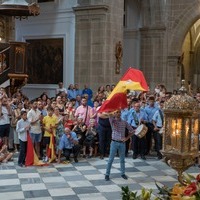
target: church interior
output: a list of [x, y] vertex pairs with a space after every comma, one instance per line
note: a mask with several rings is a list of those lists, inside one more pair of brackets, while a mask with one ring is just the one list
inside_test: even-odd
[[[142, 187], [152, 193], [148, 199], [156, 199], [161, 187], [172, 188], [178, 182], [188, 187], [183, 175], [185, 171], [194, 177], [199, 176], [200, 161], [199, 156], [199, 135], [200, 125], [199, 121], [200, 89], [200, 41], [200, 0], [189, 1], [185, 0], [0, 0], [0, 88], [5, 88], [9, 98], [19, 90], [32, 101], [44, 93], [49, 97], [54, 97], [59, 83], [63, 83], [63, 87], [69, 89], [70, 85], [78, 85], [80, 89], [88, 89], [86, 86], [96, 92], [101, 85], [116, 85], [127, 70], [131, 67], [142, 71], [146, 80], [149, 90], [153, 94], [157, 85], [164, 85], [169, 95], [180, 89], [180, 96], [172, 97], [165, 106], [165, 119], [159, 117], [165, 130], [162, 139], [163, 143], [162, 158], [158, 159], [155, 150], [157, 144], [151, 144], [153, 149], [143, 158], [133, 158], [134, 153], [130, 147], [125, 159], [127, 180], [120, 177], [121, 163], [120, 157], [118, 153], [113, 163], [109, 182], [105, 180], [105, 172], [109, 157], [102, 159], [98, 156], [86, 157], [81, 156], [78, 162], [51, 163], [45, 166], [34, 166], [22, 167], [18, 166], [18, 154], [14, 154], [10, 162], [4, 163], [0, 161], [0, 199], [9, 200], [23, 199], [28, 200], [58, 200], [63, 199], [76, 200], [90, 200], [94, 199], [103, 200], [122, 199], [122, 187], [127, 186], [139, 196], [142, 192]], [[194, 193], [190, 194], [191, 199], [200, 199], [200, 190], [198, 194]], [[198, 104], [193, 98], [186, 94], [186, 90], [198, 100]], [[184, 199], [182, 194], [178, 199]], [[165, 200], [164, 196], [159, 198]]]

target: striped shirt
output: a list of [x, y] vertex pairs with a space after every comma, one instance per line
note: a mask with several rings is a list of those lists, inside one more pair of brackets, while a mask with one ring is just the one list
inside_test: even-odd
[[120, 118], [110, 117], [109, 118], [112, 130], [112, 140], [121, 141], [125, 138], [125, 129], [127, 128], [129, 132], [129, 133], [133, 133], [134, 131], [132, 127], [125, 121]]

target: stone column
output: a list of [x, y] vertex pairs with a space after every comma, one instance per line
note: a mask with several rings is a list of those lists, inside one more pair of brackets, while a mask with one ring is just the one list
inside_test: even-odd
[[155, 86], [159, 83], [163, 83], [166, 84], [165, 80], [165, 66], [164, 61], [165, 63], [164, 52], [164, 41], [165, 27], [153, 27], [149, 28], [142, 28], [140, 29], [141, 37], [141, 53], [140, 51], [141, 58], [140, 56], [141, 70], [143, 71], [146, 78], [147, 82], [149, 85], [151, 90], [153, 90]]
[[169, 91], [173, 91], [173, 89], [178, 89], [176, 90], [180, 89], [181, 85], [181, 76], [180, 72], [181, 70], [181, 66], [178, 65], [178, 62], [179, 56], [167, 56], [167, 62], [166, 75], [165, 73], [166, 79], [166, 85], [168, 89], [170, 88], [171, 90]]
[[123, 42], [123, 0], [117, 0], [113, 1], [107, 0], [101, 1], [102, 4], [99, 4], [99, 1], [95, 0], [89, 1], [74, 8], [75, 13], [76, 17], [76, 25], [75, 48], [75, 82], [79, 84], [82, 88], [85, 83], [88, 83], [92, 89], [97, 89], [101, 85], [117, 83], [122, 74], [115, 74], [115, 65], [116, 61], [115, 54], [115, 49], [116, 45], [119, 41]]

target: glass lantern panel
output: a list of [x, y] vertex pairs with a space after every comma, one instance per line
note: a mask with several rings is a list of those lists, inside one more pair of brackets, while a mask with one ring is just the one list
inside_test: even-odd
[[181, 118], [173, 117], [171, 125], [171, 143], [172, 149], [178, 152], [182, 151], [181, 150], [182, 143], [181, 141], [182, 125], [182, 120]]
[[182, 143], [181, 142], [181, 138], [182, 124], [182, 120], [181, 118], [173, 117], [166, 116], [165, 123], [165, 136], [164, 145], [164, 150], [168, 151], [172, 151], [180, 152], [181, 150]]
[[182, 141], [183, 143], [182, 148], [182, 152], [190, 152], [191, 148], [191, 118], [185, 118], [184, 120], [182, 134], [183, 141]]
[[197, 151], [198, 153], [199, 145], [199, 122], [197, 118], [192, 120], [192, 124], [191, 139], [191, 151]]
[[172, 149], [171, 144], [171, 126], [173, 118], [171, 117], [166, 116], [165, 119], [164, 126], [165, 128], [163, 140], [163, 149], [166, 151], [170, 151]]

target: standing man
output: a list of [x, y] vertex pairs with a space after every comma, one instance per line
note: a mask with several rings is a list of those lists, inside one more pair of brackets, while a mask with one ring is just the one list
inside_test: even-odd
[[41, 157], [40, 154], [40, 143], [42, 138], [41, 121], [43, 117], [40, 110], [38, 108], [38, 103], [35, 99], [35, 101], [33, 101], [32, 107], [31, 109], [27, 114], [28, 121], [30, 122], [30, 136], [32, 140], [32, 142], [34, 146], [34, 148], [39, 159]]
[[[128, 119], [128, 123], [132, 126], [135, 131], [139, 125], [143, 123], [146, 123], [147, 119], [146, 114], [144, 111], [140, 110], [140, 103], [138, 102], [133, 105], [133, 109], [131, 109]], [[133, 155], [133, 159], [136, 159], [140, 153], [141, 159], [146, 160], [145, 156], [145, 152], [146, 148], [145, 149], [146, 143], [146, 136], [140, 138], [134, 134], [132, 137], [132, 145]]]
[[3, 138], [3, 143], [8, 146], [8, 141], [10, 129], [10, 118], [11, 114], [12, 110], [11, 112], [11, 107], [8, 101], [8, 99], [6, 95], [4, 95], [0, 100], [0, 137]]
[[84, 124], [88, 125], [87, 126], [89, 125], [89, 121], [92, 115], [93, 114], [92, 109], [91, 107], [87, 105], [87, 99], [83, 97], [82, 97], [81, 101], [81, 105], [77, 108], [75, 114], [76, 119], [77, 121], [78, 117], [82, 117], [83, 119]]
[[58, 88], [56, 90], [56, 95], [59, 95], [57, 94], [64, 92], [67, 96], [67, 90], [65, 87], [64, 89], [63, 82], [59, 82], [58, 84]]
[[163, 114], [164, 101], [161, 101], [160, 103], [160, 107], [155, 113], [153, 116], [152, 121], [153, 119], [154, 130], [153, 135], [155, 142], [155, 151], [156, 149], [158, 159], [162, 159], [162, 155], [160, 151], [162, 148], [162, 134], [163, 128], [162, 130], [164, 119], [164, 112]]
[[153, 116], [158, 109], [155, 105], [155, 100], [154, 96], [150, 96], [148, 100], [148, 106], [145, 107], [144, 111], [146, 112], [147, 116], [147, 124], [146, 124], [148, 128], [148, 130], [146, 134], [146, 150], [145, 154], [147, 155], [151, 153], [150, 152], [152, 144], [152, 137], [154, 130], [153, 119], [152, 121], [153, 117]]
[[[121, 119], [121, 111], [119, 110], [117, 110], [113, 115], [111, 114], [104, 114], [105, 117], [109, 117], [107, 116], [110, 115], [110, 117], [109, 118], [112, 130], [112, 139], [111, 143], [110, 150], [109, 158], [106, 170], [105, 179], [107, 181], [109, 181], [111, 179], [109, 178], [112, 165], [115, 156], [118, 150], [120, 159], [120, 165], [121, 177], [124, 179], [128, 179], [126, 175], [125, 174], [125, 142], [133, 135], [134, 131], [132, 127], [125, 121]], [[125, 135], [125, 131], [126, 127], [128, 129], [129, 133], [127, 137]], [[103, 118], [103, 113], [102, 116]]]
[[76, 92], [76, 97], [78, 95], [82, 96], [82, 91], [83, 90], [79, 89], [79, 85], [76, 83], [75, 85], [74, 83], [74, 88]]
[[[109, 119], [108, 116], [106, 119], [103, 114], [99, 113], [98, 114], [98, 129], [99, 143], [100, 159], [104, 159], [105, 155], [106, 157], [109, 152], [111, 139], [111, 137], [112, 131]], [[104, 117], [101, 117], [102, 116]]]
[[86, 85], [85, 83], [84, 88], [82, 91], [82, 95], [84, 96], [84, 94], [88, 94], [88, 100], [91, 100], [93, 96], [93, 91], [89, 88], [87, 84]]

